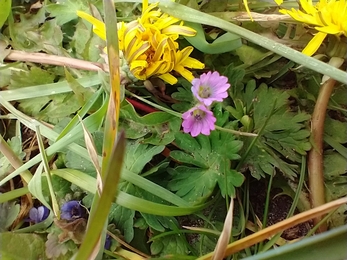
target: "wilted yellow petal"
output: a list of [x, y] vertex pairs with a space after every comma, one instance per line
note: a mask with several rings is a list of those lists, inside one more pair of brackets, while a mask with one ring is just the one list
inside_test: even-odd
[[322, 43], [325, 38], [327, 34], [322, 32], [318, 32], [311, 40], [308, 44], [304, 49], [302, 52], [303, 53], [309, 56], [312, 56], [318, 49]]

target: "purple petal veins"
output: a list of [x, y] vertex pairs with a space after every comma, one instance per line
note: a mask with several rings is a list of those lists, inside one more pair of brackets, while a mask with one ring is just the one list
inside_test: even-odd
[[215, 101], [222, 102], [228, 95], [227, 91], [230, 86], [228, 82], [228, 78], [219, 74], [216, 70], [214, 73], [210, 72], [202, 74], [200, 78], [196, 78], [192, 81], [192, 85], [193, 85], [191, 89], [195, 97], [202, 103], [207, 106], [209, 106]]

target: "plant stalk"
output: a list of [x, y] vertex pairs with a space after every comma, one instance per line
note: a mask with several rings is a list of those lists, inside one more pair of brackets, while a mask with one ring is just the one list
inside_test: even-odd
[[[327, 108], [331, 94], [337, 81], [333, 79], [329, 79], [321, 86], [315, 107], [313, 112], [311, 124], [311, 141], [313, 142], [313, 146], [308, 155], [308, 167], [309, 185], [310, 191], [311, 207], [314, 208], [325, 204], [325, 195], [323, 163], [323, 145], [324, 125]], [[327, 228], [326, 224], [322, 224], [317, 231], [319, 233], [324, 232]], [[318, 217], [314, 219], [314, 224], [318, 224], [322, 217]]]
[[43, 53], [30, 53], [22, 51], [11, 50], [4, 60], [11, 61], [15, 61], [30, 62], [44, 64], [54, 65], [61, 66], [65, 66], [78, 69], [93, 71], [98, 71], [100, 70], [107, 71], [107, 68], [105, 64], [76, 59], [75, 58], [65, 57], [54, 55], [47, 54]]

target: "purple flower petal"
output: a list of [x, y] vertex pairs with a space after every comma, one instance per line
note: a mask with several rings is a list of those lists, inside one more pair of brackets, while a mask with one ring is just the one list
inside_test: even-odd
[[183, 130], [185, 133], [189, 133], [194, 137], [198, 136], [201, 133], [205, 135], [209, 135], [211, 130], [215, 130], [215, 125], [216, 119], [211, 111], [210, 111], [203, 105], [201, 104], [195, 107], [182, 114], [183, 121], [182, 124]]
[[29, 212], [29, 221], [34, 223], [36, 224], [41, 222], [45, 220], [49, 215], [49, 209], [44, 206], [40, 206], [37, 208], [31, 208]]
[[227, 77], [221, 75], [216, 71], [212, 73], [211, 72], [205, 73], [200, 76], [200, 78], [197, 78], [192, 81], [192, 87], [191, 89], [194, 96], [201, 102], [207, 106], [209, 106], [215, 101], [221, 102], [225, 98], [228, 96], [227, 90], [230, 86]]
[[61, 219], [70, 220], [81, 218], [84, 211], [83, 210], [79, 202], [79, 201], [72, 200], [63, 204], [63, 205], [61, 208]]

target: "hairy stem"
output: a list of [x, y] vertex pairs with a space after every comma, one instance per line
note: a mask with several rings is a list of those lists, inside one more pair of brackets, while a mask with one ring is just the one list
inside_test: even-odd
[[[321, 86], [317, 101], [313, 112], [311, 126], [311, 136], [313, 143], [313, 147], [309, 153], [308, 158], [308, 163], [309, 185], [310, 191], [311, 207], [314, 208], [325, 204], [325, 190], [324, 183], [323, 160], [323, 146], [324, 124], [328, 103], [332, 92], [336, 82], [337, 81], [333, 79], [329, 79]], [[326, 223], [318, 228], [318, 233], [326, 231]], [[314, 219], [314, 224], [316, 224], [322, 219], [320, 217]]]

